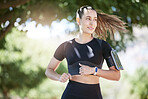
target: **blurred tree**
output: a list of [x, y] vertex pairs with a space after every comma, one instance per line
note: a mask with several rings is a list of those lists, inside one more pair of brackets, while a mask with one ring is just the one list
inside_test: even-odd
[[[0, 40], [9, 32], [13, 26], [14, 28], [14, 23], [18, 23], [25, 27], [25, 22], [28, 20], [35, 21], [44, 25], [50, 25], [53, 20], [65, 18], [69, 20], [70, 21], [75, 21], [75, 15], [76, 11], [80, 6], [85, 5], [90, 5], [94, 7], [96, 9], [100, 9], [104, 12], [110, 14], [114, 14], [120, 16], [127, 23], [129, 31], [130, 29], [129, 33], [119, 33], [120, 37], [117, 41], [111, 41], [110, 38], [106, 41], [110, 42], [113, 47], [120, 51], [126, 48], [126, 44], [129, 40], [133, 40], [134, 38], [132, 31], [132, 29], [133, 25], [137, 25], [144, 26], [144, 25], [148, 26], [148, 19], [147, 21], [148, 13], [148, 1], [146, 0], [129, 0], [125, 1], [119, 0], [96, 0], [98, 1], [82, 0], [1, 0], [0, 3], [0, 25], [1, 23], [0, 30]], [[1, 41], [1, 46], [5, 41], [4, 39], [2, 43]]]
[[[27, 34], [20, 33], [18, 30], [14, 29], [13, 30], [11, 34], [7, 35], [5, 39], [6, 39], [5, 48], [0, 50], [0, 91], [3, 95], [4, 99], [8, 99], [8, 95], [11, 90], [15, 90], [18, 94], [19, 95], [25, 96], [30, 89], [35, 87], [42, 82], [42, 81], [45, 77], [45, 73], [44, 75], [45, 69], [41, 68], [40, 64], [38, 62], [34, 63], [32, 57], [31, 51], [26, 51], [27, 45], [28, 45], [27, 41], [28, 42], [25, 36]], [[39, 54], [37, 53], [36, 53], [37, 55]], [[33, 50], [32, 48], [31, 50]], [[35, 59], [34, 61], [36, 61]]]
[[140, 98], [137, 99], [148, 99], [148, 71], [147, 73], [148, 69], [148, 68], [140, 67], [142, 68], [137, 69], [137, 70], [134, 74], [134, 75], [130, 77], [130, 82], [132, 87], [131, 88], [131, 94], [134, 94]]

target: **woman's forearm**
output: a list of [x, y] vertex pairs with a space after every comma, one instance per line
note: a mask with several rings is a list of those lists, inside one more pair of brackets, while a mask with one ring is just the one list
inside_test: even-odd
[[51, 80], [59, 81], [61, 75], [56, 72], [52, 69], [47, 68], [45, 74], [48, 78], [53, 79]]
[[[96, 76], [97, 76], [107, 79], [112, 80], [116, 80], [117, 82], [120, 78], [120, 71], [116, 70], [115, 66], [112, 66], [108, 69], [110, 70], [106, 70], [98, 69]], [[86, 66], [88, 65], [78, 64], [82, 67], [79, 68], [80, 71], [78, 72], [82, 75], [86, 75], [93, 74], [95, 73], [95, 68], [94, 67]]]
[[114, 80], [119, 81], [120, 77], [120, 71], [114, 70], [106, 70], [98, 69], [97, 76], [110, 80]]

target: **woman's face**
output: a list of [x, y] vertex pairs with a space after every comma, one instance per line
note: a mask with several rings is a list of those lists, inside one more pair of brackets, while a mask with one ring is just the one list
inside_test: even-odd
[[97, 15], [96, 11], [92, 10], [88, 10], [84, 9], [84, 14], [82, 15], [82, 19], [80, 19], [80, 21], [79, 26], [81, 30], [83, 33], [87, 33], [92, 34], [95, 30], [97, 26]]

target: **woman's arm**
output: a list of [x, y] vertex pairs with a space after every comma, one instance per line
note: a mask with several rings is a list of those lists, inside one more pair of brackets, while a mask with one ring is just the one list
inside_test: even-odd
[[110, 80], [114, 80], [119, 81], [120, 79], [120, 71], [116, 70], [115, 66], [113, 66], [109, 68], [109, 70], [98, 69], [98, 71], [96, 75], [103, 78]]
[[61, 61], [58, 60], [53, 57], [50, 61], [46, 69], [45, 75], [49, 78], [53, 80], [54, 80], [58, 81], [60, 77], [60, 75], [54, 71], [56, 70], [56, 69], [59, 65]]
[[50, 61], [49, 65], [47, 67], [45, 74], [47, 77], [53, 80], [59, 81], [62, 82], [66, 82], [70, 77], [71, 79], [71, 75], [68, 73], [64, 73], [61, 75], [54, 71], [56, 70], [56, 69], [59, 65], [61, 61], [60, 61], [53, 57]]
[[[115, 66], [113, 66], [109, 68], [109, 70], [98, 69], [96, 76], [104, 78], [110, 80], [114, 80], [119, 81], [120, 77], [120, 71], [116, 70]], [[82, 67], [80, 67], [80, 72], [78, 72], [82, 75], [86, 75], [93, 74], [95, 73], [95, 68], [94, 67], [86, 66], [88, 65], [78, 64]]]

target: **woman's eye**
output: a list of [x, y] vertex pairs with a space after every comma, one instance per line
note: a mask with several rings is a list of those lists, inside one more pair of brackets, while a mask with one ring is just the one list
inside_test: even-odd
[[86, 18], [86, 20], [92, 20], [90, 18]]
[[97, 21], [97, 19], [94, 20]]

